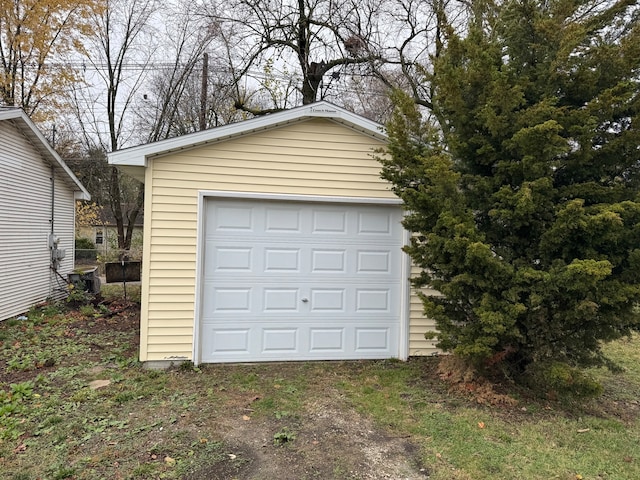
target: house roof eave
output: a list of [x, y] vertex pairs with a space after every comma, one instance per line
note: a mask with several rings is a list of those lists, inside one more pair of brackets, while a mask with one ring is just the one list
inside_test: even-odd
[[42, 133], [22, 109], [16, 108], [0, 108], [0, 121], [6, 120], [13, 121], [14, 125], [25, 135], [46, 161], [53, 166], [61, 169], [64, 173], [68, 183], [72, 188], [74, 192], [74, 198], [78, 200], [90, 200], [91, 196], [84, 186], [52, 147]]
[[309, 118], [326, 118], [330, 120], [347, 126], [381, 141], [387, 141], [383, 126], [328, 102], [322, 101], [243, 121], [168, 139], [115, 151], [108, 154], [108, 163], [117, 166], [145, 167], [149, 158], [191, 148], [225, 140], [235, 137], [278, 127]]

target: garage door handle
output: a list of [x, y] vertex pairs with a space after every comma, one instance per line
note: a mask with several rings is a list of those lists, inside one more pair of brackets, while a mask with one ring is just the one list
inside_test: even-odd
[[307, 303], [309, 301], [308, 298], [302, 298], [302, 302], [305, 303]]

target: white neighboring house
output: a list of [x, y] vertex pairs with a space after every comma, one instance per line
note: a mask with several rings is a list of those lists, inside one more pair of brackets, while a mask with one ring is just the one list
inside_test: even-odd
[[62, 298], [67, 290], [67, 275], [74, 269], [75, 200], [90, 200], [90, 194], [72, 172], [25, 113], [21, 109], [0, 107], [0, 321], [25, 312], [32, 306], [49, 298]]

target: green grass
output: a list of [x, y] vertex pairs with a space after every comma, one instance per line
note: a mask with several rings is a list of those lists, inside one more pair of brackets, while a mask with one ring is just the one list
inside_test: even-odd
[[[616, 375], [604, 370], [593, 372], [604, 385], [606, 393], [601, 398], [582, 404], [562, 404], [522, 398], [517, 407], [486, 407], [463, 401], [454, 394], [430, 391], [428, 383], [422, 382], [422, 360], [396, 365], [391, 369], [373, 363], [362, 371], [357, 381], [343, 382], [343, 387], [360, 411], [370, 413], [378, 421], [400, 434], [408, 434], [423, 447], [425, 465], [434, 465], [431, 478], [435, 480], [456, 479], [577, 479], [640, 479], [640, 382], [640, 342], [637, 337], [607, 346], [608, 354], [627, 369], [625, 373]], [[622, 418], [618, 413], [626, 407], [631, 407]], [[614, 405], [619, 410], [608, 410]]]
[[[411, 439], [432, 480], [557, 479], [632, 480], [640, 478], [640, 337], [607, 345], [607, 352], [625, 370], [618, 375], [599, 368], [591, 373], [605, 386], [604, 396], [579, 405], [537, 399], [518, 391], [518, 405], [491, 407], [475, 403], [472, 395], [451, 392], [435, 375], [436, 358], [415, 359], [405, 363], [394, 361], [293, 363], [286, 364], [183, 366], [166, 371], [145, 370], [136, 360], [135, 331], [121, 327], [118, 317], [97, 318], [96, 311], [68, 312], [56, 307], [30, 311], [27, 320], [0, 323], [0, 478], [13, 479], [183, 478], [216, 460], [229, 461], [223, 439], [214, 427], [232, 414], [275, 426], [269, 435], [283, 456], [296, 449], [311, 402], [333, 391], [346, 418], [363, 413], [391, 435]], [[348, 464], [336, 458], [334, 478], [351, 478]], [[108, 387], [92, 390], [88, 382], [99, 379], [111, 381]]]
[[[122, 283], [113, 283], [109, 284], [101, 285], [101, 294], [106, 300], [111, 300], [123, 298], [125, 287]], [[127, 283], [126, 288], [127, 299], [134, 302], [140, 302], [141, 288], [139, 282], [131, 284]]]

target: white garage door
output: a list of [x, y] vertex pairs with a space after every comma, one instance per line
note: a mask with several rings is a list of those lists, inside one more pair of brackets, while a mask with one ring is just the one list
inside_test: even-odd
[[318, 359], [362, 359], [398, 357], [399, 340], [401, 301], [402, 243], [401, 210], [399, 206], [356, 205], [227, 199], [210, 198], [206, 202], [204, 270], [200, 332], [202, 363]]

